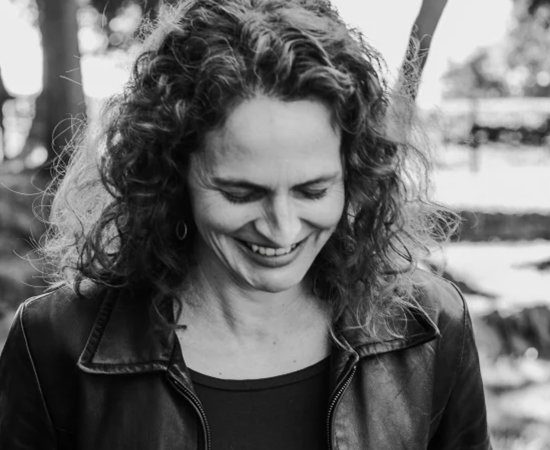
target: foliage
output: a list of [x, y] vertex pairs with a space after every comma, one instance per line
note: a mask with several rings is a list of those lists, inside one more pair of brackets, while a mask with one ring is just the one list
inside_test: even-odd
[[[539, 7], [546, 6], [550, 5], [550, 0], [530, 0], [526, 3], [528, 3], [528, 10], [529, 14], [533, 14], [537, 11]], [[517, 2], [518, 0], [513, 0]], [[523, 1], [524, 0], [519, 0], [521, 1]]]
[[446, 84], [446, 89], [445, 96], [450, 98], [491, 97], [500, 97], [509, 95], [509, 91], [506, 83], [499, 68], [498, 57], [494, 51], [484, 48], [479, 50], [463, 63], [451, 63], [449, 68], [444, 77]]
[[[99, 13], [99, 20], [100, 26], [107, 35], [110, 48], [126, 48], [130, 46], [133, 41], [135, 33], [140, 23], [142, 18], [155, 19], [159, 8], [161, 4], [167, 4], [174, 3], [178, 0], [87, 0], [92, 7]], [[127, 20], [122, 18], [126, 16]]]
[[550, 0], [515, 0], [514, 13], [514, 23], [508, 39], [508, 52], [507, 65], [512, 74], [516, 74], [517, 79], [516, 94], [528, 96], [550, 96], [550, 61], [548, 57], [550, 53]]
[[512, 24], [506, 38], [500, 43], [492, 47], [480, 50], [462, 64], [452, 64], [445, 77], [448, 97], [488, 97], [511, 96], [550, 97], [550, 43], [550, 0], [514, 0]]

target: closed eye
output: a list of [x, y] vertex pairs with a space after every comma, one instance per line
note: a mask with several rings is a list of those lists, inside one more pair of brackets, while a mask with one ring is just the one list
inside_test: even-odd
[[252, 202], [258, 200], [262, 197], [263, 193], [259, 191], [255, 190], [241, 189], [236, 190], [221, 190], [222, 195], [228, 200], [233, 203], [247, 203]]
[[[270, 194], [270, 190], [263, 186], [241, 180], [225, 179], [216, 177], [213, 181], [220, 193], [229, 201], [233, 203], [248, 203], [260, 200]], [[323, 198], [327, 193], [329, 189], [329, 185], [336, 183], [340, 178], [341, 174], [337, 173], [331, 175], [319, 177], [313, 180], [294, 186], [292, 190], [295, 195], [304, 199], [313, 200], [317, 200]]]
[[326, 188], [319, 189], [303, 188], [298, 191], [300, 195], [301, 195], [305, 198], [314, 200], [323, 198], [327, 193], [328, 189]]
[[[228, 200], [233, 203], [248, 203], [259, 200], [263, 197], [264, 193], [257, 191], [227, 191], [223, 190], [221, 192], [224, 197]], [[315, 200], [323, 198], [327, 194], [328, 188], [322, 189], [301, 189], [296, 191], [298, 195], [306, 199]]]

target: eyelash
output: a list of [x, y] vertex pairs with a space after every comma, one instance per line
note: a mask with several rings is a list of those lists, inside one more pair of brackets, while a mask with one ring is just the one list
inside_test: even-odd
[[[233, 203], [237, 204], [248, 203], [260, 198], [261, 194], [254, 193], [241, 196], [236, 195], [226, 192], [222, 191], [222, 193], [226, 199]], [[301, 195], [310, 200], [317, 200], [322, 198], [327, 194], [328, 189], [323, 189], [321, 190], [308, 192], [306, 191], [301, 191]]]
[[248, 194], [244, 196], [236, 196], [226, 192], [222, 192], [222, 193], [226, 199], [233, 203], [237, 204], [246, 203], [250, 202], [254, 200], [254, 194]]
[[315, 200], [323, 198], [326, 194], [328, 189], [320, 189], [322, 190], [310, 191], [311, 192], [303, 191], [302, 194], [307, 198], [313, 200]]

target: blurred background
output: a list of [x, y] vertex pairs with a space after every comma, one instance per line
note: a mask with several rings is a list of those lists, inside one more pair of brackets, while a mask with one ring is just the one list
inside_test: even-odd
[[[423, 23], [431, 23], [433, 39], [421, 40], [421, 75], [416, 96], [420, 117], [430, 138], [434, 160], [433, 192], [435, 199], [459, 212], [464, 220], [451, 242], [424, 262], [461, 286], [472, 313], [480, 354], [495, 449], [550, 450], [550, 0], [332, 0], [346, 20], [364, 33], [367, 39], [386, 58], [389, 81], [398, 86], [403, 75], [402, 57], [410, 51], [410, 35], [424, 33]], [[51, 179], [51, 163], [85, 119], [93, 124], [105, 99], [121, 89], [127, 77], [136, 44], [135, 34], [143, 17], [157, 15], [158, 0], [0, 0], [0, 349], [4, 341], [14, 313], [21, 300], [43, 291], [42, 265], [34, 250], [45, 227], [42, 191]]]

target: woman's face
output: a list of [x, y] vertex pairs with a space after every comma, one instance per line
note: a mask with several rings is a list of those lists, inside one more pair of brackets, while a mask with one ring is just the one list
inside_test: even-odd
[[196, 251], [199, 263], [204, 272], [222, 282], [229, 281], [245, 288], [271, 292], [280, 292], [299, 285], [316, 257], [335, 229], [342, 214], [344, 203], [343, 171], [340, 154], [340, 130], [333, 128], [330, 111], [322, 102], [311, 100], [286, 102], [265, 96], [258, 96], [240, 104], [231, 112], [224, 126], [205, 135], [205, 149], [192, 157], [190, 169], [189, 184], [195, 223], [200, 233]]

